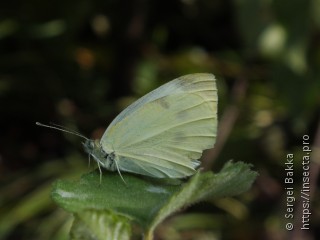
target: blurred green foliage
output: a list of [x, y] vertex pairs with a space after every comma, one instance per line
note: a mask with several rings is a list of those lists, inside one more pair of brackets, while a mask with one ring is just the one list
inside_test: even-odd
[[[36, 121], [58, 123], [79, 131], [89, 137], [99, 138], [112, 119], [127, 105], [149, 91], [174, 78], [188, 73], [203, 72], [212, 72], [218, 77], [220, 130], [224, 138], [215, 155], [208, 154], [204, 162], [206, 168], [218, 169], [229, 159], [239, 160], [254, 164], [260, 176], [252, 190], [236, 198], [194, 205], [185, 212], [171, 218], [158, 229], [158, 237], [163, 239], [283, 239], [291, 234], [284, 227], [285, 194], [283, 190], [285, 157], [287, 153], [295, 153], [295, 184], [298, 192], [301, 185], [301, 155], [302, 135], [309, 134], [312, 143], [319, 123], [320, 55], [320, 0], [290, 0], [277, 1], [255, 0], [202, 0], [156, 1], [135, 0], [131, 1], [36, 1], [2, 2], [0, 9], [0, 137], [0, 239], [66, 239], [72, 221], [71, 217], [54, 205], [49, 195], [51, 184], [57, 178], [77, 179], [89, 169], [78, 138], [34, 126]], [[306, 233], [308, 237], [319, 238], [319, 193], [315, 191], [311, 216], [312, 230]]]

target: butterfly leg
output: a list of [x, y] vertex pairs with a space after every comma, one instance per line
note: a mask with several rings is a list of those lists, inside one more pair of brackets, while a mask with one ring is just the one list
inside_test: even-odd
[[98, 167], [100, 174], [100, 186], [102, 182], [102, 172], [99, 161], [97, 161]]

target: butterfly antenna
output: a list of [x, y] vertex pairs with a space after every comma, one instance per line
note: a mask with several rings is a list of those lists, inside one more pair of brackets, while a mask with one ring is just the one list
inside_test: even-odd
[[52, 122], [50, 122], [50, 125], [52, 125], [61, 129], [63, 129], [70, 132], [75, 133], [79, 135], [83, 136], [81, 133], [69, 128]]
[[66, 128], [56, 124], [49, 125], [43, 124], [39, 122], [36, 122], [36, 125], [43, 127], [45, 127], [49, 128], [54, 129], [65, 132], [78, 136], [87, 140], [89, 140], [88, 138], [81, 134], [75, 131], [67, 129]]
[[117, 160], [115, 158], [114, 162], [115, 160], [116, 167], [119, 174], [124, 183], [127, 185], [127, 184], [123, 177], [122, 176], [118, 166]]

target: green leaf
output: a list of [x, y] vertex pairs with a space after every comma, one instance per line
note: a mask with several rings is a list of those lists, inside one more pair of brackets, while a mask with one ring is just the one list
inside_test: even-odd
[[128, 218], [118, 215], [106, 210], [102, 211], [94, 210], [86, 210], [79, 213], [75, 214], [75, 219], [70, 234], [72, 239], [76, 240], [83, 239], [91, 240], [100, 239], [127, 240], [129, 240], [131, 231], [129, 220]]
[[169, 215], [183, 207], [203, 200], [237, 195], [249, 189], [258, 174], [250, 169], [250, 165], [241, 162], [233, 163], [229, 161], [217, 175], [211, 172], [201, 173], [203, 174], [198, 173], [190, 179], [190, 181], [179, 189], [160, 210], [151, 223], [147, 232], [149, 239], [152, 239], [152, 234], [155, 227], [165, 219]]
[[[122, 217], [121, 223], [123, 224], [128, 221], [134, 221], [141, 225], [146, 234], [146, 239], [152, 239], [153, 232], [156, 226], [160, 223], [167, 217], [181, 208], [202, 200], [232, 196], [239, 194], [249, 189], [258, 173], [250, 170], [250, 165], [240, 162], [234, 163], [228, 162], [219, 173], [215, 174], [211, 172], [202, 173], [198, 172], [186, 182], [178, 185], [173, 185], [171, 181], [163, 181], [151, 178], [147, 178], [131, 174], [123, 174], [126, 184], [121, 179], [117, 173], [112, 173], [108, 172], [103, 174], [101, 186], [99, 183], [99, 174], [97, 171], [86, 174], [81, 177], [80, 181], [71, 181], [59, 180], [53, 185], [52, 197], [57, 204], [69, 212], [75, 213], [78, 218], [85, 212], [87, 217], [88, 212], [95, 210], [94, 214], [98, 214], [101, 219], [110, 219], [111, 216], [117, 215]], [[106, 224], [105, 228], [110, 228], [110, 224]]]
[[102, 175], [102, 182], [100, 185], [99, 173], [96, 171], [83, 175], [79, 181], [69, 181], [59, 180], [54, 183], [52, 194], [52, 197], [57, 204], [69, 212], [76, 213], [87, 209], [108, 210], [124, 215], [136, 221], [145, 227], [146, 227], [161, 206], [163, 206], [174, 192], [178, 191], [181, 186], [177, 185], [166, 185], [156, 182], [152, 182], [131, 174], [122, 174], [127, 184], [125, 184], [117, 173], [113, 173], [107, 172]]

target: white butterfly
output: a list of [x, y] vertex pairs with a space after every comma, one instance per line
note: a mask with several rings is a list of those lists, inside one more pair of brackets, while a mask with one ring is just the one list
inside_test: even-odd
[[[100, 141], [88, 139], [79, 134], [74, 133], [86, 139], [84, 145], [85, 151], [91, 155], [98, 165], [112, 171], [118, 171], [121, 177], [121, 171], [130, 172], [157, 178], [181, 178], [193, 175], [200, 164], [198, 160], [201, 156], [203, 150], [212, 148], [216, 140], [217, 126], [217, 105], [218, 99], [215, 78], [212, 74], [198, 73], [183, 76], [169, 82], [156, 89], [139, 99], [124, 110], [113, 120], [103, 135]], [[36, 124], [46, 126], [41, 123]]]

